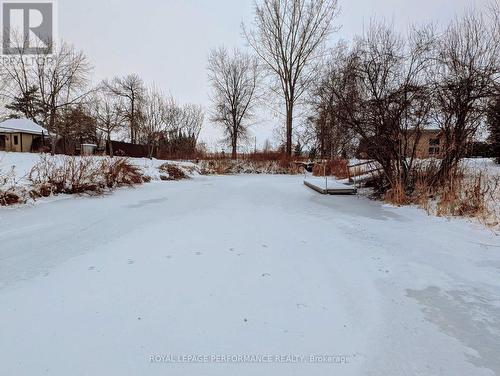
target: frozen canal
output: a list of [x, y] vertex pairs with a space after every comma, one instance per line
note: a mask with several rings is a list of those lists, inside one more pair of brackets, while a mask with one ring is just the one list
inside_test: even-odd
[[175, 183], [152, 183], [136, 189], [124, 189], [102, 198], [62, 198], [32, 207], [0, 209], [0, 375], [9, 375], [305, 375], [448, 375], [453, 376], [500, 375], [500, 239], [491, 232], [471, 223], [429, 217], [423, 212], [409, 208], [390, 208], [376, 202], [350, 196], [331, 197], [319, 195], [303, 186], [301, 177], [239, 176], [204, 178]]

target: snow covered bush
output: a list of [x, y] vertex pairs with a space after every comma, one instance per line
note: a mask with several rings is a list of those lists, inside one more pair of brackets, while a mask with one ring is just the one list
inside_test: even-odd
[[160, 173], [160, 179], [163, 180], [181, 180], [188, 179], [190, 178], [188, 174], [180, 167], [169, 163], [165, 163], [159, 167]]
[[32, 194], [34, 197], [41, 196], [45, 197], [54, 194], [63, 193], [68, 194], [91, 193], [101, 193], [105, 190], [121, 186], [129, 186], [143, 183], [143, 179], [142, 174], [139, 168], [129, 163], [127, 159], [117, 158], [77, 157], [42, 155], [39, 162], [33, 167], [29, 175], [29, 179], [33, 187]]
[[98, 190], [99, 176], [97, 163], [93, 158], [89, 157], [82, 158], [59, 156], [42, 155], [39, 162], [33, 167], [29, 175], [29, 179], [35, 188], [40, 190], [42, 196], [59, 193], [69, 193], [67, 194], [89, 192]]
[[106, 183], [106, 187], [111, 188], [123, 186], [129, 186], [138, 185], [151, 180], [144, 176], [143, 175], [140, 168], [130, 163], [129, 160], [122, 158], [106, 158], [101, 160], [100, 170]]
[[0, 157], [0, 206], [25, 203], [30, 200], [34, 201], [40, 198], [60, 194], [90, 194], [97, 195], [118, 187], [138, 185], [156, 180], [173, 180], [186, 179], [193, 175], [199, 174], [200, 168], [196, 164], [188, 162], [167, 162], [154, 159], [95, 156], [78, 156], [20, 153], [12, 153], [5, 157]]
[[0, 206], [4, 206], [11, 205], [24, 202], [26, 193], [24, 189], [18, 186], [15, 176], [14, 167], [12, 167], [9, 172], [5, 172], [0, 169]]

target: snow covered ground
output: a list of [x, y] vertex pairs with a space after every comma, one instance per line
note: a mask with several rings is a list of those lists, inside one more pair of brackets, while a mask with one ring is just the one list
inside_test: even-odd
[[[0, 172], [5, 174], [9, 172], [13, 169], [15, 177], [14, 178], [20, 185], [29, 184], [28, 178], [31, 170], [40, 161], [43, 156], [42, 154], [34, 153], [27, 153], [5, 152], [0, 152]], [[191, 168], [197, 167], [193, 163], [189, 162], [170, 161], [144, 158], [126, 158], [129, 160], [135, 165], [140, 168], [144, 175], [150, 176], [153, 180], [160, 180], [160, 171], [157, 169], [162, 165], [168, 162], [180, 166]], [[73, 158], [73, 157], [62, 155], [57, 155], [53, 157], [46, 155], [50, 158], [55, 158], [56, 162], [60, 161], [61, 163], [66, 158]], [[107, 158], [105, 157], [92, 157], [95, 158]]]
[[415, 208], [393, 208], [362, 198], [350, 196], [322, 196], [302, 185], [303, 176], [248, 176], [198, 177], [190, 181], [161, 183], [156, 182], [132, 189], [122, 189], [100, 198], [68, 197], [34, 206], [0, 208], [0, 375], [305, 375], [410, 375], [491, 376], [500, 374], [500, 238], [488, 230], [464, 221], [430, 217]]

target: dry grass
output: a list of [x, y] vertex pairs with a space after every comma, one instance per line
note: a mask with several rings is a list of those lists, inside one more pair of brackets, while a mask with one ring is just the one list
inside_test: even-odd
[[288, 160], [289, 158], [287, 155], [281, 152], [277, 151], [264, 151], [260, 152], [256, 152], [248, 154], [242, 156], [242, 160], [243, 159], [254, 162], [260, 162], [279, 161]]
[[411, 203], [408, 201], [410, 201], [406, 193], [404, 185], [400, 182], [397, 182], [391, 189], [386, 192], [384, 196], [384, 200], [398, 206]]
[[204, 175], [223, 175], [230, 174], [233, 167], [233, 163], [229, 160], [225, 159], [215, 159], [211, 160], [207, 160], [200, 163], [201, 169], [201, 173]]
[[313, 171], [313, 176], [334, 176], [339, 179], [345, 179], [349, 178], [349, 174], [348, 161], [344, 159], [333, 159], [314, 166]]
[[483, 171], [479, 171], [472, 175], [461, 173], [439, 192], [436, 210], [438, 216], [458, 216], [476, 218], [489, 225], [494, 226], [498, 225], [500, 219], [497, 215], [496, 210], [491, 204], [492, 201], [498, 203], [500, 202], [500, 194], [498, 191], [500, 184], [500, 176], [492, 177]]
[[302, 169], [297, 165], [294, 162], [284, 159], [277, 161], [261, 161], [239, 160], [218, 159], [214, 160], [200, 161], [201, 173], [205, 175], [217, 175], [240, 174], [269, 174], [294, 175], [302, 173]]
[[432, 184], [432, 178], [436, 173], [437, 165], [429, 164], [415, 169], [412, 191], [405, 190], [402, 184], [397, 184], [385, 194], [384, 199], [389, 202], [396, 205], [416, 205], [424, 209], [430, 214], [445, 217], [463, 217], [476, 219], [490, 227], [497, 227], [500, 223], [500, 176], [493, 175], [484, 170], [477, 171], [463, 167], [458, 169], [449, 179], [445, 185], [440, 186]]

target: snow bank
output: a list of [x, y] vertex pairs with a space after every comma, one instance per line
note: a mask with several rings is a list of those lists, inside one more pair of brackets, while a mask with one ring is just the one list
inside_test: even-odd
[[139, 158], [123, 158], [119, 157], [111, 158], [102, 156], [77, 157], [62, 155], [52, 156], [48, 154], [16, 153], [0, 152], [0, 205], [10, 205], [62, 193], [72, 194], [79, 193], [100, 193], [104, 190], [109, 190], [121, 186], [141, 184], [153, 180], [174, 180], [199, 174], [198, 167], [191, 162], [167, 162], [162, 160]]
[[[4, 152], [0, 152], [0, 174], [4, 174], [9, 171], [13, 171], [15, 180], [22, 185], [29, 185], [29, 175], [33, 167], [40, 161], [44, 154], [30, 153]], [[161, 180], [162, 173], [159, 169], [163, 164], [168, 163], [175, 165], [184, 170], [190, 175], [199, 175], [199, 167], [193, 163], [189, 162], [168, 161], [155, 159], [141, 158], [128, 158], [126, 159], [139, 168], [144, 175], [149, 177], [153, 180]], [[74, 157], [62, 155], [57, 155], [52, 157], [57, 164], [62, 164], [65, 159], [70, 158], [88, 158], [90, 157]], [[90, 158], [100, 159], [106, 159], [110, 157], [102, 156], [93, 156]]]

